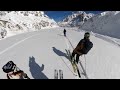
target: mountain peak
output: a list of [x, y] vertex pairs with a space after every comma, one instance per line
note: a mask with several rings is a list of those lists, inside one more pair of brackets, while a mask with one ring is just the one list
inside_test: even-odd
[[95, 15], [91, 13], [87, 14], [85, 13], [87, 12], [82, 11], [78, 11], [76, 12], [72, 12], [72, 14], [67, 16], [67, 17], [60, 22], [57, 23], [61, 26], [70, 26], [71, 27], [78, 26], [82, 24], [86, 21], [93, 16]]

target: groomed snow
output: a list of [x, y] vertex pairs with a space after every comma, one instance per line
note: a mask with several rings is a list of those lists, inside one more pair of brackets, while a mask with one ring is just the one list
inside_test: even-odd
[[[78, 32], [77, 30], [70, 28], [66, 28], [67, 32], [67, 37], [66, 39], [63, 35], [63, 29], [65, 28], [56, 28], [52, 29], [46, 29], [38, 31], [24, 33], [16, 35], [0, 40], [0, 69], [0, 79], [6, 79], [6, 75], [2, 70], [2, 66], [7, 62], [11, 60], [12, 60], [16, 63], [18, 67], [26, 72], [31, 79], [54, 79], [54, 69], [60, 70], [59, 69], [63, 70], [64, 78], [65, 79], [75, 79], [79, 78], [72, 74], [73, 73], [73, 69], [68, 59], [67, 58], [65, 49], [70, 49], [72, 52], [72, 46], [75, 47], [79, 41], [79, 40], [83, 38], [84, 32], [83, 30], [82, 30]], [[115, 79], [119, 79], [120, 77], [120, 54], [119, 56], [120, 51], [120, 47], [117, 45], [111, 42], [107, 41], [102, 38], [98, 38], [96, 34], [92, 33], [90, 39], [94, 45], [90, 52], [87, 55], [80, 57], [80, 59], [89, 79]], [[82, 79], [86, 79], [86, 77], [82, 74], [82, 70], [79, 66], [81, 72], [82, 78]], [[85, 64], [85, 60], [86, 62], [86, 67]]]

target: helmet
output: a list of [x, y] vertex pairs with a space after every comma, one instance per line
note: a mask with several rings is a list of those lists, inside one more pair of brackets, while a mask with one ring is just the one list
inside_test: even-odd
[[2, 68], [5, 73], [10, 73], [8, 72], [14, 71], [14, 70], [16, 66], [13, 62], [14, 61], [9, 61], [8, 63], [7, 61], [7, 65], [6, 63]]
[[90, 33], [88, 32], [87, 31], [84, 35], [84, 38], [89, 38], [90, 37]]

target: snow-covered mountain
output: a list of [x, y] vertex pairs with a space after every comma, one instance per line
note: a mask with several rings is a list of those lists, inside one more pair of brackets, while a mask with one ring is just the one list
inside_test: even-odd
[[87, 14], [86, 12], [82, 11], [76, 11], [78, 12], [73, 12], [72, 15], [68, 15], [68, 17], [67, 17], [60, 22], [58, 22], [59, 26], [64, 26], [62, 27], [66, 26], [71, 27], [79, 26], [83, 24], [85, 22], [90, 18], [94, 16], [95, 15], [91, 13]]
[[58, 27], [57, 23], [52, 19], [51, 19], [42, 11], [0, 11], [0, 29], [1, 31], [6, 30], [8, 32], [18, 32], [16, 31], [24, 32], [29, 31], [38, 30], [46, 28], [51, 28]]
[[93, 31], [93, 32], [109, 36], [116, 38], [119, 38], [120, 40], [120, 11], [106, 11], [101, 13], [97, 15], [95, 15], [95, 16], [91, 18], [82, 25], [83, 26], [79, 28], [82, 29], [89, 31]]
[[[7, 12], [0, 12], [0, 25], [1, 31], [6, 32], [6, 30], [8, 34], [15, 32], [25, 32], [25, 31], [28, 33], [24, 33], [0, 40], [0, 56], [1, 60], [0, 67], [0, 79], [6, 79], [6, 73], [3, 72], [2, 67], [4, 64], [11, 60], [15, 62], [18, 67], [26, 73], [27, 73], [30, 78], [33, 79], [54, 79], [54, 70], [63, 70], [63, 78], [66, 79], [76, 79], [79, 77], [74, 74], [73, 68], [69, 60], [68, 59], [66, 49], [70, 50], [72, 52], [78, 43], [83, 37], [85, 32], [84, 30], [91, 31], [92, 31], [91, 34], [90, 39], [93, 43], [93, 47], [88, 54], [84, 56], [84, 55], [80, 57], [80, 60], [83, 66], [83, 68], [79, 64], [80, 73], [82, 77], [80, 78], [83, 79], [119, 79], [120, 77], [120, 54], [119, 56], [120, 50], [120, 39], [112, 38], [115, 37], [119, 38], [120, 34], [119, 28], [120, 20], [120, 12], [118, 11], [110, 11], [104, 12], [98, 15], [96, 15], [91, 18], [84, 23], [80, 30], [72, 28], [64, 27], [67, 31], [67, 37], [64, 37], [63, 32], [64, 28], [55, 28], [53, 29], [52, 27], [57, 27], [57, 25], [55, 21], [51, 19], [41, 11], [42, 12], [36, 12], [28, 11], [30, 12], [18, 11], [10, 12], [5, 11]], [[39, 30], [43, 28], [52, 28], [52, 29]], [[27, 32], [28, 31], [34, 31], [32, 30], [38, 30], [34, 32]], [[41, 28], [39, 28], [39, 21], [40, 23]], [[113, 37], [109, 37], [105, 35], [108, 35]], [[46, 22], [50, 23], [46, 25]], [[51, 25], [52, 21], [54, 24]], [[100, 33], [102, 34], [97, 34]]]

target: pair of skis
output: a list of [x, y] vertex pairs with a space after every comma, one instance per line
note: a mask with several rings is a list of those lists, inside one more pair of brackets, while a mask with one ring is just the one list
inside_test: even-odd
[[57, 69], [54, 70], [54, 71], [54, 79], [63, 79], [63, 70], [59, 70], [59, 74]]
[[71, 56], [70, 50], [67, 50], [65, 49], [69, 58], [69, 62], [70, 61], [74, 71], [74, 73], [77, 73], [80, 79], [81, 77], [80, 72], [76, 62], [75, 61], [74, 57], [72, 60], [71, 58], [72, 54]]

